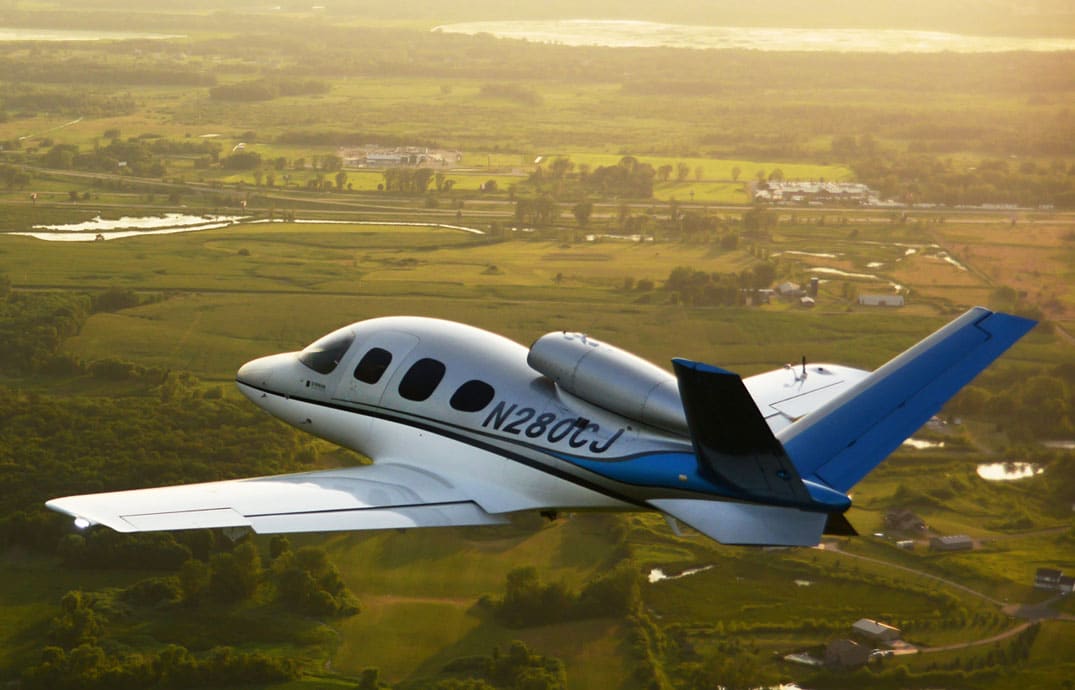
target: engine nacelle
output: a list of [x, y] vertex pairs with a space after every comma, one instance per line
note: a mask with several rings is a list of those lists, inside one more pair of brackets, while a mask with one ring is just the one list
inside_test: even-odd
[[529, 366], [549, 378], [566, 391], [588, 402], [638, 422], [676, 432], [687, 433], [687, 425], [676, 378], [672, 374], [637, 356], [579, 333], [554, 332], [542, 336], [531, 346], [527, 360]]

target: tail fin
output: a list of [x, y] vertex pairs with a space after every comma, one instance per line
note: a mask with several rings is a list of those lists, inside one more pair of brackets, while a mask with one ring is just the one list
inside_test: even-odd
[[863, 380], [798, 422], [781, 431], [778, 437], [801, 475], [808, 480], [819, 481], [836, 490], [846, 492], [863, 478], [942, 407], [946, 402], [1035, 325], [1034, 321], [977, 307], [951, 322], [879, 368]]
[[865, 476], [942, 407], [944, 403], [1036, 324], [1029, 320], [980, 308], [972, 309], [901, 354], [819, 408], [774, 436], [738, 375], [704, 364], [683, 360], [673, 361], [700, 472], [728, 491], [725, 499], [661, 498], [649, 500], [650, 505], [725, 544], [815, 545], [823, 533], [854, 534], [842, 513], [851, 505], [845, 492]]

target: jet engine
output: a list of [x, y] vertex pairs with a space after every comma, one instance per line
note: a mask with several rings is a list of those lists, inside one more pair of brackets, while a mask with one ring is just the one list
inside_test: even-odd
[[590, 403], [639, 422], [671, 431], [686, 433], [688, 428], [675, 377], [657, 366], [630, 353], [582, 334], [563, 331], [545, 334], [531, 346], [527, 359], [529, 366], [552, 380], [564, 390]]

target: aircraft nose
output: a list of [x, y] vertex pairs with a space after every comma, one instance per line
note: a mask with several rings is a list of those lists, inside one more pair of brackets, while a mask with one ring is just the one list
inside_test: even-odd
[[259, 388], [266, 388], [270, 383], [278, 361], [278, 356], [268, 356], [259, 358], [246, 363], [240, 367], [236, 375], [236, 379], [240, 383]]

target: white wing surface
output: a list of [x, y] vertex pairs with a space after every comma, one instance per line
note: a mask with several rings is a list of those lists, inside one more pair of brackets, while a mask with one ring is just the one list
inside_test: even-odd
[[819, 408], [856, 383], [867, 377], [871, 372], [846, 366], [826, 364], [810, 364], [805, 367], [794, 365], [743, 379], [744, 384], [774, 434], [802, 417]]
[[420, 527], [504, 524], [507, 519], [485, 512], [472, 497], [444, 477], [412, 466], [390, 463], [267, 477], [54, 498], [46, 506], [91, 524], [103, 524], [119, 532], [232, 527], [248, 527], [259, 533], [273, 533], [385, 529]]

